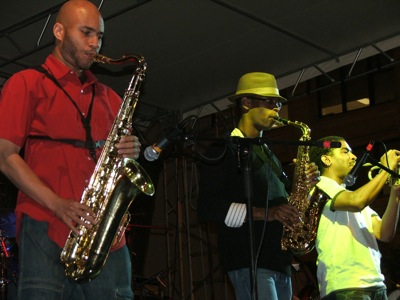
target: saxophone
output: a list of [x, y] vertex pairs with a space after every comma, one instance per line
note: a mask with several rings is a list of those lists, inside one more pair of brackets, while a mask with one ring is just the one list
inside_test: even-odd
[[[294, 178], [291, 193], [287, 201], [299, 210], [301, 221], [293, 226], [293, 231], [284, 226], [283, 231], [283, 235], [281, 241], [281, 248], [284, 250], [290, 249], [295, 255], [302, 255], [311, 251], [314, 247], [314, 242], [316, 235], [321, 213], [324, 206], [328, 198], [326, 194], [316, 186], [312, 187], [307, 181], [305, 170], [305, 166], [310, 162], [309, 157], [309, 145], [299, 145], [294, 173]], [[311, 139], [310, 135], [311, 131], [309, 127], [305, 124], [297, 121], [291, 121], [278, 117], [276, 122], [283, 124], [293, 126], [298, 128], [303, 132], [299, 142], [306, 142]]]
[[143, 57], [139, 55], [132, 55], [124, 56], [120, 59], [115, 60], [102, 55], [97, 54], [93, 56], [94, 62], [113, 64], [127, 62], [134, 62], [136, 67], [133, 76], [125, 93], [120, 107], [88, 185], [83, 192], [81, 199], [81, 203], [85, 204], [91, 208], [96, 215], [93, 227], [89, 229], [82, 225], [77, 226], [81, 235], [75, 235], [71, 230], [61, 254], [61, 260], [65, 266], [66, 277], [78, 283], [87, 282], [97, 277], [102, 270], [112, 246], [120, 241], [129, 222], [128, 215], [128, 210], [136, 195], [142, 192], [150, 196], [154, 195], [154, 185], [144, 169], [133, 159], [119, 157], [115, 145], [123, 135], [130, 135], [132, 125], [132, 116], [138, 100], [140, 85], [144, 78], [146, 67], [146, 63]]

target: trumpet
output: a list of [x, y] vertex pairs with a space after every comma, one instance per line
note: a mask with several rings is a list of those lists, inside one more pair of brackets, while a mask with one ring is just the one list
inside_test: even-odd
[[397, 168], [396, 168], [395, 172], [397, 175], [397, 177], [390, 175], [389, 181], [389, 185], [392, 186], [400, 186], [400, 164], [397, 164]]
[[[393, 174], [389, 174], [388, 181], [388, 185], [391, 186], [400, 186], [400, 164], [398, 164], [396, 170], [393, 171], [398, 175], [396, 176], [391, 175]], [[381, 169], [380, 167], [375, 165], [373, 166], [369, 163], [362, 165], [365, 166], [372, 166], [369, 171], [368, 174], [369, 181], [370, 180], [372, 180], [376, 175], [382, 171], [382, 167]]]

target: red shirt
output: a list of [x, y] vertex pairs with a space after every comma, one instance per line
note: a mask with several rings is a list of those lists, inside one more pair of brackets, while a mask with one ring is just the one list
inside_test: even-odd
[[[25, 161], [40, 179], [61, 197], [80, 201], [84, 189], [88, 184], [95, 167], [95, 163], [86, 148], [79, 148], [69, 144], [53, 141], [27, 138], [31, 135], [47, 136], [56, 139], [70, 139], [86, 141], [86, 134], [79, 113], [65, 93], [43, 74], [33, 69], [28, 69], [17, 73], [8, 80], [1, 93], [0, 100], [0, 138], [6, 139], [22, 147], [25, 143]], [[82, 84], [76, 74], [50, 54], [42, 66], [52, 74], [75, 102], [81, 111], [86, 115], [92, 98], [93, 88], [95, 94], [92, 111], [91, 124], [93, 141], [106, 140], [121, 103], [121, 98], [110, 88], [98, 82], [90, 71], [85, 71], [86, 81]], [[39, 221], [45, 221], [49, 223], [48, 236], [62, 248], [71, 230], [49, 210], [36, 202], [20, 191], [16, 207], [17, 225], [18, 234], [22, 214], [26, 214]], [[97, 149], [97, 157], [99, 157], [101, 149]]]

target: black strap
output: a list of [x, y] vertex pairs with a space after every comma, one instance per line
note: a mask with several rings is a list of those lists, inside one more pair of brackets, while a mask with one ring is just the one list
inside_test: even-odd
[[[90, 123], [92, 115], [92, 110], [94, 99], [95, 93], [95, 89], [93, 84], [92, 87], [92, 97], [86, 118], [76, 103], [72, 98], [55, 78], [52, 74], [49, 73], [46, 69], [41, 66], [37, 66], [32, 68], [45, 75], [56, 84], [56, 86], [60, 88], [66, 95], [71, 102], [78, 111], [84, 128], [86, 133], [86, 140], [83, 147], [88, 149], [90, 154], [96, 163], [97, 160], [96, 155], [96, 151], [95, 151], [97, 143], [102, 141], [94, 142], [91, 133], [91, 128]], [[42, 139], [59, 141], [64, 142], [71, 144], [81, 145], [82, 142], [78, 140], [60, 139], [53, 139], [49, 137], [45, 137], [41, 136]], [[76, 146], [81, 147], [83, 146]]]
[[272, 152], [268, 149], [266, 145], [253, 145], [253, 150], [257, 156], [267, 164], [272, 166], [273, 171], [284, 185], [286, 190], [289, 191], [290, 189], [291, 183], [288, 178], [286, 174], [283, 171], [276, 163], [272, 157]]
[[[276, 174], [279, 179], [284, 185], [287, 192], [290, 192], [291, 187], [291, 183], [287, 176], [283, 171], [276, 163], [272, 156], [272, 151], [270, 151], [268, 147], [264, 144], [265, 145], [253, 145], [252, 149], [259, 158], [266, 164], [272, 166], [272, 171]], [[238, 145], [231, 142], [231, 135], [225, 135], [224, 137], [227, 142], [226, 144], [231, 151], [235, 154], [238, 155], [237, 159], [238, 165], [238, 169], [241, 169], [241, 161], [238, 149]]]
[[72, 139], [54, 139], [48, 136], [30, 135], [29, 138], [32, 139], [48, 140], [53, 141], [64, 143], [72, 145], [76, 147], [89, 149], [92, 148], [96, 149], [101, 147], [105, 145], [105, 140], [95, 141], [89, 143], [84, 141]]

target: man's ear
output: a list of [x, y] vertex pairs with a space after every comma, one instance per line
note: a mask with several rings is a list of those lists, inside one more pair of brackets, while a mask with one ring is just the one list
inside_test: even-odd
[[329, 156], [327, 155], [322, 155], [321, 157], [321, 161], [323, 162], [325, 166], [330, 167], [331, 165], [331, 161]]
[[55, 23], [53, 27], [53, 33], [56, 39], [62, 41], [64, 37], [65, 29], [64, 31], [64, 26], [60, 23]]
[[249, 98], [245, 97], [244, 96], [241, 100], [241, 105], [244, 109], [249, 110], [251, 107], [251, 102]]

